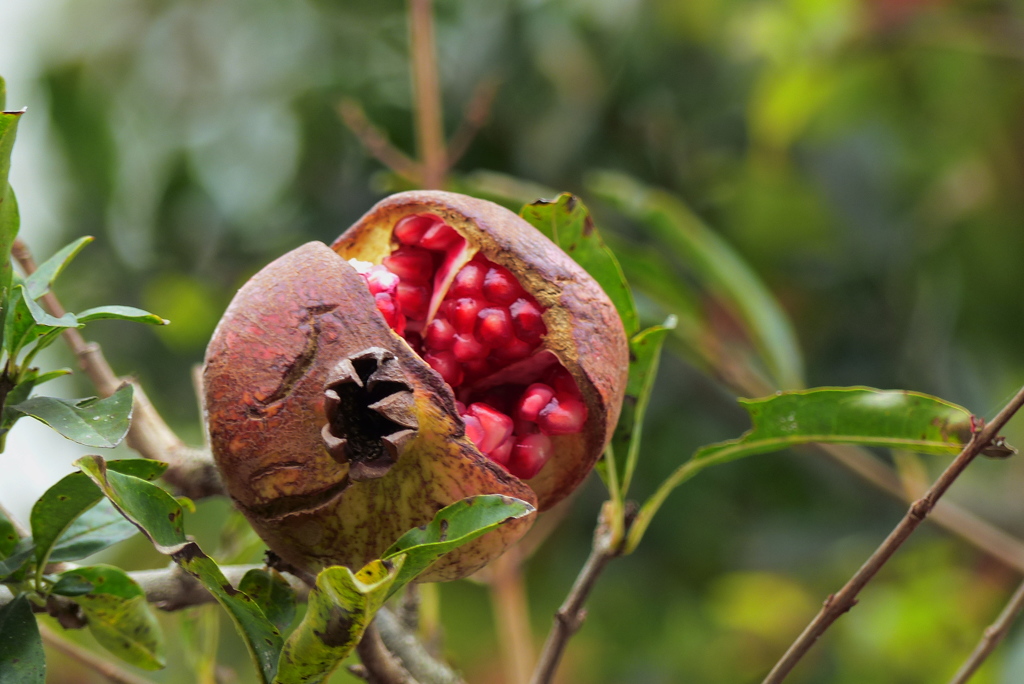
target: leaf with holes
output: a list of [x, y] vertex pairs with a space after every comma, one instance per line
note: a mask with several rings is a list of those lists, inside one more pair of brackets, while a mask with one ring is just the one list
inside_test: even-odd
[[45, 680], [46, 663], [40, 634], [28, 597], [21, 595], [0, 608], [0, 681], [4, 684], [43, 684]]
[[401, 555], [406, 556], [400, 571], [389, 591], [388, 597], [414, 579], [435, 561], [445, 554], [502, 525], [534, 513], [534, 507], [525, 501], [498, 495], [483, 495], [460, 500], [440, 510], [428, 525], [411, 530], [405, 534], [382, 554], [382, 560], [392, 560]]
[[49, 426], [67, 438], [86, 446], [106, 448], [113, 448], [123, 440], [129, 428], [133, 405], [133, 390], [131, 385], [126, 383], [110, 396], [103, 399], [64, 400], [51, 397], [33, 397], [10, 408], [14, 411], [32, 417]]
[[369, 623], [388, 595], [402, 568], [403, 556], [399, 555], [391, 561], [377, 560], [370, 563], [356, 573], [343, 566], [334, 566], [321, 571], [309, 596], [307, 612], [300, 624], [284, 644], [274, 684], [316, 684], [327, 680], [341, 662], [357, 645]]
[[166, 665], [162, 635], [154, 614], [146, 600], [145, 591], [121, 569], [106, 565], [96, 565], [73, 569], [61, 574], [61, 581], [67, 579], [92, 584], [92, 590], [75, 598], [88, 620], [89, 630], [99, 643], [111, 653], [129, 664], [148, 670], [162, 669]]
[[204, 554], [198, 545], [186, 537], [182, 526], [183, 511], [178, 501], [160, 487], [139, 478], [109, 470], [105, 461], [100, 456], [86, 456], [74, 463], [95, 482], [117, 509], [152, 541], [157, 550], [169, 556], [188, 573], [196, 577], [226, 610], [244, 639], [262, 682], [267, 683], [273, 679], [282, 642], [281, 634], [267, 619], [257, 604], [248, 596], [232, 587], [214, 561]]

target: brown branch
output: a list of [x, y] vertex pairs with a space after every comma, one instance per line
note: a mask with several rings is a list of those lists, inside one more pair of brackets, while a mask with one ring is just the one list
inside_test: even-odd
[[[162, 477], [183, 495], [195, 499], [225, 493], [215, 466], [207, 452], [188, 447], [170, 428], [155, 409], [142, 388], [136, 381], [129, 379], [134, 389], [133, 417], [126, 439], [128, 446], [146, 458], [163, 461], [170, 465]], [[126, 381], [114, 373], [98, 344], [86, 342], [77, 329], [70, 328], [63, 331], [63, 337], [99, 394], [105, 397], [111, 395]], [[27, 276], [36, 270], [36, 263], [30, 251], [23, 241], [15, 239], [11, 252]], [[40, 298], [44, 308], [58, 318], [66, 312], [53, 292], [49, 292]]]
[[762, 684], [779, 684], [827, 629], [842, 615], [855, 605], [859, 593], [926, 518], [938, 501], [972, 461], [997, 437], [997, 433], [1005, 424], [1024, 404], [1024, 387], [1017, 394], [984, 429], [974, 434], [971, 440], [922, 497], [911, 505], [905, 516], [884, 541], [839, 592], [829, 597], [818, 614], [790, 647], [764, 680]]
[[464, 684], [463, 679], [446, 664], [432, 656], [417, 637], [404, 628], [399, 618], [387, 608], [383, 608], [377, 612], [374, 624], [387, 650], [398, 658], [405, 670], [413, 677], [424, 684]]
[[548, 684], [552, 681], [569, 639], [579, 630], [586, 616], [584, 605], [598, 578], [609, 562], [621, 553], [621, 543], [613, 547], [610, 543], [609, 527], [602, 521], [595, 532], [594, 540], [590, 554], [574, 583], [567, 597], [557, 612], [532, 678], [531, 684]]
[[439, 189], [443, 187], [447, 166], [441, 99], [434, 31], [432, 0], [409, 0], [410, 44], [410, 57], [415, 107], [415, 116], [418, 156], [422, 164], [422, 186], [427, 189]]
[[464, 110], [463, 118], [448, 144], [446, 164], [448, 169], [452, 168], [466, 152], [476, 136], [490, 118], [494, 101], [499, 89], [500, 81], [497, 77], [492, 76], [483, 79], [475, 88], [471, 97]]
[[152, 680], [142, 677], [122, 668], [108, 656], [101, 656], [79, 645], [67, 640], [43, 625], [39, 624], [40, 636], [47, 645], [93, 670], [114, 684], [153, 684]]
[[950, 681], [950, 684], [966, 684], [994, 650], [1007, 636], [1011, 627], [1024, 608], [1024, 583], [1021, 583], [1016, 590], [994, 623], [985, 629], [979, 642], [969, 657]]
[[418, 684], [416, 680], [404, 669], [399, 661], [385, 646], [377, 629], [374, 621], [367, 628], [357, 647], [357, 651], [365, 671], [366, 679], [371, 684]]
[[392, 171], [413, 183], [419, 183], [423, 174], [421, 166], [392, 144], [383, 131], [372, 123], [359, 103], [351, 99], [344, 99], [337, 105], [337, 110], [342, 120], [370, 154]]

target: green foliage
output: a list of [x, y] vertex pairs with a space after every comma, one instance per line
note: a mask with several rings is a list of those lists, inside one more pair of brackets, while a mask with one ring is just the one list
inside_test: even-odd
[[123, 570], [107, 565], [94, 565], [75, 569], [61, 574], [59, 582], [70, 581], [92, 585], [91, 590], [76, 596], [75, 601], [82, 609], [88, 621], [89, 630], [101, 645], [113, 654], [128, 663], [147, 670], [162, 669], [165, 665], [163, 638], [155, 616], [146, 599], [145, 593]]
[[622, 320], [628, 338], [639, 332], [639, 322], [631, 292], [620, 265], [611, 250], [605, 245], [592, 220], [590, 213], [579, 198], [564, 192], [553, 201], [539, 200], [522, 208], [521, 216], [548, 237], [568, 254], [596, 280], [614, 304]]
[[374, 561], [355, 573], [343, 566], [330, 567], [318, 574], [315, 586], [309, 595], [306, 616], [284, 644], [275, 684], [317, 684], [326, 680], [358, 643], [377, 610], [384, 602], [402, 567], [404, 556], [399, 556], [390, 561], [380, 560]]
[[19, 228], [19, 214], [14, 192], [9, 183], [10, 161], [19, 121], [23, 112], [0, 112], [0, 297], [6, 298], [13, 274], [10, 257], [10, 250]]
[[442, 508], [427, 526], [410, 530], [386, 550], [381, 557], [385, 561], [394, 561], [398, 567], [398, 557], [404, 557], [398, 573], [388, 592], [389, 597], [406, 584], [414, 579], [443, 555], [508, 522], [534, 514], [535, 508], [526, 502], [513, 498], [496, 495], [482, 495], [461, 500]]
[[0, 510], [0, 561], [4, 560], [10, 554], [17, 544], [19, 540], [17, 532], [13, 523], [7, 516], [1, 508]]
[[282, 642], [280, 633], [267, 619], [257, 604], [245, 594], [233, 588], [214, 561], [204, 554], [196, 543], [188, 540], [183, 531], [183, 512], [181, 506], [170, 494], [145, 480], [108, 469], [105, 461], [96, 455], [78, 460], [76, 464], [103, 492], [124, 516], [149, 538], [160, 552], [168, 555], [187, 572], [197, 578], [227, 611], [245, 642], [262, 681], [269, 682], [273, 679]]
[[[740, 438], [703, 447], [675, 471], [641, 507], [629, 535], [627, 549], [635, 549], [655, 514], [671, 491], [707, 467], [725, 463], [752, 455], [777, 451], [792, 446], [811, 443], [851, 444], [904, 449], [931, 454], [955, 454], [962, 450], [972, 437], [973, 416], [967, 409], [935, 397], [910, 391], [885, 391], [863, 387], [823, 388], [780, 393], [764, 398], [739, 400], [753, 420], [753, 428]], [[995, 444], [997, 455], [1004, 456], [1013, 451]]]
[[[625, 175], [607, 172], [593, 175], [589, 184], [591, 191], [634, 220], [647, 231], [660, 247], [667, 250], [694, 273], [703, 288], [742, 323], [744, 332], [751, 340], [775, 387], [798, 389], [803, 383], [803, 362], [798, 343], [788, 318], [769, 290], [729, 244], [711, 230], [678, 198], [666, 192], [652, 189]], [[700, 348], [701, 340], [689, 340], [693, 346]]]
[[133, 390], [131, 384], [124, 384], [114, 394], [102, 399], [91, 398], [76, 400], [66, 400], [49, 397], [34, 397], [10, 407], [12, 411], [34, 418], [49, 426], [65, 437], [86, 446], [105, 448], [113, 448], [123, 440], [129, 428], [133, 404]]
[[268, 620], [280, 631], [284, 631], [291, 625], [296, 613], [296, 600], [295, 593], [287, 581], [275, 570], [253, 569], [245, 573], [237, 588], [251, 598], [259, 607]]
[[0, 680], [6, 684], [42, 684], [45, 680], [45, 656], [41, 639], [29, 599], [24, 595], [19, 595], [14, 600], [0, 608]]
[[36, 270], [25, 278], [25, 286], [30, 299], [37, 299], [47, 293], [56, 279], [85, 246], [91, 243], [94, 238], [87, 236], [78, 239], [65, 246], [47, 260], [37, 266]]

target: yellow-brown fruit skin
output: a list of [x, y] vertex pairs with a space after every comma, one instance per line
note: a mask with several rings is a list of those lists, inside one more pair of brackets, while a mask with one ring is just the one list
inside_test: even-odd
[[542, 343], [575, 378], [588, 409], [588, 418], [582, 433], [553, 437], [554, 455], [529, 484], [536, 495], [541, 511], [550, 507], [572, 492], [584, 479], [603, 452], [619, 419], [628, 373], [628, 344], [622, 322], [613, 304], [593, 278], [554, 243], [519, 216], [494, 203], [454, 193], [435, 191], [414, 191], [395, 194], [379, 202], [331, 246], [346, 259], [355, 258], [377, 264], [398, 246], [391, 234], [396, 223], [406, 215], [430, 213], [441, 217], [489, 260], [508, 269], [545, 310], [544, 319], [548, 332]]
[[[428, 523], [439, 509], [463, 498], [483, 494], [502, 494], [537, 504], [532, 489], [483, 456], [466, 437], [449, 388], [385, 323], [361, 277], [344, 259], [321, 243], [308, 243], [269, 264], [240, 289], [218, 326], [207, 350], [204, 378], [205, 406], [213, 454], [231, 497], [269, 547], [289, 563], [312, 572], [334, 564], [357, 568], [376, 558], [408, 529]], [[350, 464], [333, 459], [320, 434], [325, 423], [324, 390], [340, 360], [370, 348], [382, 348], [394, 355], [412, 389], [419, 431], [383, 477], [355, 482], [349, 476]], [[439, 560], [420, 578], [424, 581], [451, 580], [473, 573], [525, 534], [535, 516], [511, 521]]]

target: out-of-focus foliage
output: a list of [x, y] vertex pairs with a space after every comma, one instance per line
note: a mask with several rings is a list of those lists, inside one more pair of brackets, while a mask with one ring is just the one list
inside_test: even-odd
[[[677, 313], [681, 326], [708, 325], [724, 339], [741, 334], [735, 313], [717, 304], [658, 238], [587, 191], [593, 170], [612, 169], [673, 193], [761, 276], [792, 322], [810, 386], [859, 384], [926, 391], [989, 416], [1024, 378], [1024, 229], [1024, 78], [1024, 7], [1011, 3], [922, 0], [489, 0], [437, 0], [440, 63], [449, 132], [480, 78], [502, 79], [492, 117], [456, 171], [490, 170], [582, 196], [628, 270], [659, 274], [660, 291], [636, 300], [643, 326]], [[380, 197], [379, 166], [340, 122], [334, 110], [341, 97], [356, 98], [398, 146], [413, 150], [404, 4], [396, 0], [331, 3], [314, 0], [32, 0], [50, 7], [32, 45], [39, 73], [8, 75], [8, 107], [30, 106], [19, 134], [47, 119], [53, 175], [45, 188], [14, 184], [23, 205], [31, 194], [55, 207], [65, 242], [89, 233], [98, 239], [73, 265], [75, 290], [57, 290], [72, 311], [102, 300], [142, 306], [174, 321], [171, 327], [90, 328], [120, 372], [136, 372], [161, 410], [197, 439], [201, 436], [189, 375], [227, 301], [246, 277], [278, 254], [310, 239], [330, 241]], [[828, 593], [838, 587], [896, 521], [903, 508], [831, 463], [778, 454], [710, 470], [669, 497], [635, 554], [612, 565], [593, 596], [587, 624], [569, 649], [563, 675], [571, 682], [745, 682], [762, 675]], [[959, 541], [933, 529], [916, 536], [792, 677], [793, 683], [924, 683], [949, 677], [1016, 578]], [[748, 424], [729, 392], [686, 363], [681, 331], [662, 364], [630, 492], [642, 499], [699, 445], [737, 436]], [[579, 496], [565, 523], [528, 567], [536, 632], [540, 635], [585, 556], [602, 489], [595, 484]], [[453, 658], [476, 681], [500, 681], [485, 592], [469, 583], [442, 587], [442, 613]], [[1024, 536], [1023, 474], [1018, 464], [979, 462], [951, 496], [1011, 531]], [[1018, 633], [974, 681], [1011, 683], [1024, 677], [1024, 643]], [[195, 524], [215, 541], [228, 506], [208, 501]], [[221, 643], [223, 661], [246, 672], [242, 644], [226, 630]], [[183, 659], [170, 652], [168, 681], [196, 681]], [[1024, 434], [1011, 424], [1008, 439], [1021, 444]], [[123, 561], [156, 564], [151, 555]]]

